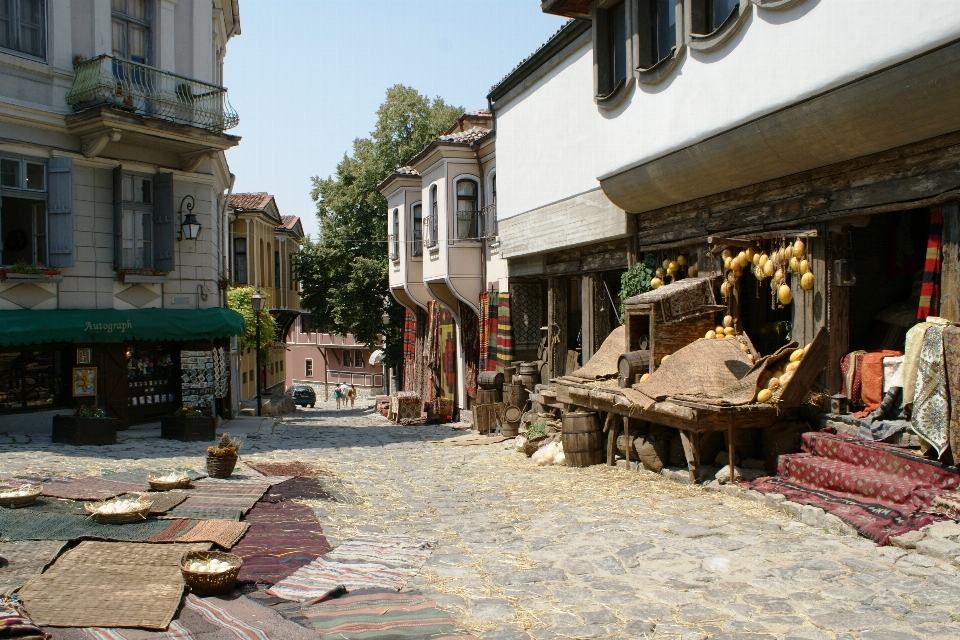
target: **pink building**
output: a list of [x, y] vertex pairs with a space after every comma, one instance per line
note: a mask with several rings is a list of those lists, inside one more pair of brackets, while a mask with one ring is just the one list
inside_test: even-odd
[[294, 323], [288, 335], [286, 346], [286, 387], [296, 384], [308, 384], [314, 387], [319, 398], [332, 398], [332, 386], [344, 382], [355, 385], [361, 395], [375, 395], [383, 391], [383, 365], [370, 365], [371, 354], [378, 348], [356, 343], [351, 333], [344, 337], [312, 330], [309, 314], [303, 314]]

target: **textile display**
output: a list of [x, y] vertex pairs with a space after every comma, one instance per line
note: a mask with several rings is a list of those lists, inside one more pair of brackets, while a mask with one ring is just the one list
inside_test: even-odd
[[306, 505], [286, 501], [278, 503], [260, 502], [247, 514], [244, 521], [251, 525], [247, 533], [231, 551], [243, 559], [243, 565], [238, 578], [240, 582], [274, 584], [330, 550], [330, 546], [312, 509]]
[[[241, 514], [248, 512], [272, 485], [289, 480], [287, 476], [273, 477], [258, 477], [227, 479], [206, 478], [196, 481], [187, 491], [188, 495], [185, 501], [167, 512], [167, 517], [195, 517], [196, 509], [238, 510]], [[222, 519], [233, 519], [229, 517]]]
[[511, 298], [509, 292], [499, 292], [498, 297], [497, 350], [497, 362], [500, 369], [511, 366], [514, 360], [514, 351], [513, 334], [511, 310]]
[[[245, 511], [244, 509], [229, 507], [198, 507], [179, 505], [170, 512], [157, 516], [160, 519], [201, 519], [230, 520], [239, 521]], [[176, 513], [172, 513], [175, 509]]]
[[765, 493], [782, 493], [790, 501], [817, 506], [839, 517], [856, 528], [862, 534], [881, 544], [886, 544], [890, 537], [920, 528], [939, 519], [929, 511], [936, 495], [955, 490], [960, 482], [960, 475], [938, 463], [885, 443], [863, 441], [846, 435], [820, 432], [803, 434], [801, 438], [803, 453], [780, 456], [776, 477], [759, 479], [751, 483], [752, 488]]
[[926, 331], [935, 323], [928, 317], [925, 322], [918, 323], [909, 329], [906, 335], [905, 342], [903, 372], [903, 401], [905, 410], [912, 407], [915, 392], [916, 376], [919, 363], [920, 352]]
[[296, 478], [324, 476], [333, 476], [334, 474], [317, 467], [313, 464], [301, 461], [279, 462], [271, 462], [251, 461], [247, 460], [243, 464], [261, 473], [265, 476], [287, 476], [292, 478]]
[[201, 598], [189, 593], [184, 599], [182, 607], [166, 631], [148, 631], [137, 629], [97, 628], [55, 629], [57, 640], [305, 640], [318, 638], [316, 633], [284, 618], [281, 614], [244, 596], [226, 596]]
[[303, 567], [268, 590], [271, 595], [295, 601], [304, 601], [323, 596], [343, 585], [348, 591], [371, 588], [400, 590], [408, 578], [416, 574], [435, 546], [434, 542], [420, 541], [408, 537], [382, 535], [356, 537], [346, 541], [335, 550]]
[[929, 316], [937, 316], [939, 312], [940, 298], [942, 247], [942, 209], [938, 206], [930, 209], [930, 227], [924, 264], [920, 300], [917, 315], [918, 321], [923, 321]]
[[403, 340], [403, 355], [404, 359], [408, 358], [413, 359], [416, 355], [416, 315], [408, 308], [405, 312]]
[[852, 403], [860, 403], [862, 395], [862, 370], [859, 365], [866, 351], [855, 351], [844, 355], [840, 362], [841, 376], [841, 393], [849, 398]]
[[296, 477], [271, 487], [261, 499], [261, 502], [281, 502], [298, 498], [304, 499], [334, 501], [334, 497], [316, 477]]
[[904, 355], [896, 357], [887, 357], [883, 359], [883, 389], [884, 393], [888, 392], [894, 388], [903, 389], [903, 373]]
[[486, 369], [488, 371], [496, 371], [498, 366], [498, 358], [497, 341], [499, 322], [499, 313], [498, 309], [499, 301], [499, 292], [490, 292], [487, 322], [488, 344], [488, 351]]
[[[140, 627], [148, 629], [166, 629], [179, 606], [184, 586], [178, 562], [185, 552], [209, 550], [210, 544], [152, 544], [85, 541], [59, 558], [46, 572], [29, 580], [19, 593], [25, 609], [37, 625], [57, 627]], [[96, 594], [95, 603], [76, 594]]]
[[186, 474], [193, 480], [208, 477], [206, 471], [200, 471], [186, 467], [176, 467], [150, 470], [143, 468], [131, 469], [124, 471], [117, 471], [107, 470], [103, 471], [101, 475], [104, 479], [125, 482], [133, 483], [141, 485], [147, 482], [146, 478], [148, 474], [155, 472], [160, 473], [166, 473], [177, 472]]
[[445, 307], [440, 307], [438, 329], [439, 330], [438, 343], [440, 350], [440, 367], [438, 373], [440, 384], [440, 395], [453, 399], [456, 395], [457, 379], [458, 352], [456, 334], [456, 323], [453, 313]]
[[489, 352], [489, 343], [490, 329], [489, 325], [490, 309], [490, 293], [482, 292], [479, 298], [479, 306], [480, 310], [478, 322], [479, 343], [478, 352], [478, 367], [479, 371], [488, 371], [487, 365]]
[[5, 638], [29, 640], [47, 640], [52, 637], [47, 634], [31, 620], [23, 608], [18, 598], [4, 595], [0, 595], [0, 638]]
[[948, 398], [952, 398], [954, 402], [948, 402], [949, 418], [946, 426], [947, 434], [947, 444], [952, 454], [954, 465], [960, 464], [960, 328], [952, 325], [943, 327], [942, 334]]
[[141, 483], [120, 482], [99, 477], [82, 477], [76, 479], [48, 480], [43, 483], [41, 495], [74, 500], [106, 500], [123, 494], [149, 490], [150, 486], [145, 481]]
[[960, 492], [950, 492], [935, 497], [933, 501], [933, 508], [939, 514], [952, 519], [960, 521]]
[[943, 325], [933, 325], [925, 334], [919, 357], [912, 414], [912, 430], [935, 449], [939, 457], [947, 447], [947, 433], [950, 407], [947, 392], [947, 381], [944, 363]]
[[64, 540], [49, 540], [47, 541], [14, 541], [0, 542], [0, 557], [5, 561], [0, 563], [0, 594], [6, 595], [21, 587], [28, 579], [41, 573], [45, 567], [53, 561], [68, 542]]
[[292, 604], [281, 604], [276, 607], [281, 615], [299, 624], [316, 630], [322, 640], [401, 640], [405, 638], [429, 640], [471, 640], [475, 637], [457, 626], [448, 613], [437, 608], [436, 602], [421, 594], [410, 592], [401, 593], [376, 589], [364, 589], [317, 605], [303, 606]]
[[867, 353], [862, 356], [858, 363], [859, 378], [861, 387], [861, 399], [864, 405], [863, 411], [854, 415], [858, 417], [863, 417], [878, 408], [884, 394], [884, 358], [902, 356], [902, 352], [887, 350]]
[[224, 520], [200, 520], [192, 528], [177, 537], [177, 542], [212, 542], [224, 549], [230, 549], [243, 537], [249, 527], [249, 523]]
[[413, 388], [404, 390], [417, 392], [423, 400], [427, 401], [433, 398], [433, 388], [431, 384], [431, 371], [428, 362], [429, 358], [426, 349], [427, 337], [429, 326], [429, 316], [426, 311], [418, 307], [416, 313], [417, 330], [416, 335], [416, 356], [413, 369]]
[[470, 398], [475, 398], [477, 394], [477, 368], [479, 357], [479, 320], [477, 315], [469, 305], [459, 301], [461, 347], [464, 363], [464, 376], [465, 392]]

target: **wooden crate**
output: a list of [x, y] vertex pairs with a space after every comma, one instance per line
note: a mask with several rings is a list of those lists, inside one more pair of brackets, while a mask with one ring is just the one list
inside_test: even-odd
[[490, 404], [478, 405], [474, 407], [474, 415], [475, 425], [478, 431], [482, 435], [489, 435], [497, 432], [498, 418], [502, 413], [504, 406], [502, 402]]

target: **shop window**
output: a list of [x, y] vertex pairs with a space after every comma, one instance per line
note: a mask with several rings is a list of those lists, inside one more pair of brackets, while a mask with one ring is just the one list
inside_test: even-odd
[[677, 11], [676, 0], [640, 0], [639, 22], [640, 34], [639, 40], [640, 44], [639, 69], [649, 69], [673, 55], [677, 45]]
[[112, 41], [113, 55], [119, 58], [142, 64], [150, 64], [151, 40], [151, 3], [146, 0], [112, 0]]
[[305, 361], [305, 377], [313, 377], [314, 373], [313, 364], [313, 359], [307, 358]]
[[60, 351], [23, 351], [17, 352], [0, 353], [0, 412], [22, 410], [26, 408], [41, 408], [62, 404], [67, 400], [65, 391], [62, 387], [61, 360]]
[[418, 203], [412, 206], [411, 211], [412, 224], [411, 249], [412, 256], [422, 256], [423, 248], [423, 232], [422, 209], [422, 205]]
[[457, 204], [457, 240], [475, 240], [478, 236], [478, 203], [479, 191], [478, 184], [472, 180], [461, 180], [456, 184]]
[[148, 415], [160, 415], [169, 411], [171, 406], [177, 402], [181, 380], [179, 371], [175, 370], [172, 349], [164, 347], [132, 347], [127, 349], [128, 389], [128, 406], [135, 408], [134, 412], [137, 420]]
[[626, 83], [628, 75], [628, 46], [630, 38], [628, 27], [627, 2], [621, 1], [607, 6], [598, 8], [596, 12], [595, 41], [595, 60], [597, 75], [596, 95], [600, 98], [605, 98], [610, 96]]
[[703, 35], [717, 31], [729, 19], [734, 19], [739, 11], [740, 0], [693, 0], [691, 4], [691, 21], [693, 33]]
[[41, 59], [45, 58], [46, 30], [45, 0], [0, 0], [0, 49], [18, 53]]
[[247, 243], [246, 238], [234, 238], [234, 279], [237, 284], [248, 284], [247, 265]]

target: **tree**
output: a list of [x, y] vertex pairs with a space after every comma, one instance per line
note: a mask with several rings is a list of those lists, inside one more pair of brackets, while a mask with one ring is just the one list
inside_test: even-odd
[[[448, 105], [439, 97], [431, 100], [409, 87], [397, 85], [388, 89], [384, 103], [378, 108], [376, 125], [369, 138], [355, 139], [352, 152], [338, 164], [335, 175], [326, 178], [312, 177], [311, 196], [316, 203], [320, 231], [318, 239], [306, 237], [297, 260], [297, 276], [303, 284], [302, 307], [313, 314], [314, 324], [342, 336], [351, 332], [360, 343], [375, 344], [379, 335], [386, 334], [388, 347], [387, 360], [390, 365], [401, 361], [404, 309], [388, 294], [387, 201], [376, 189], [377, 185], [450, 127], [463, 112], [461, 108]], [[385, 305], [390, 316], [390, 325], [385, 328], [381, 319]]]
[[228, 307], [236, 311], [243, 317], [246, 326], [244, 335], [239, 337], [238, 341], [241, 349], [256, 348], [256, 316], [260, 315], [260, 351], [261, 363], [266, 364], [269, 359], [270, 347], [277, 342], [278, 327], [275, 319], [265, 307], [258, 314], [253, 310], [251, 297], [255, 290], [252, 286], [229, 289], [227, 296]]

